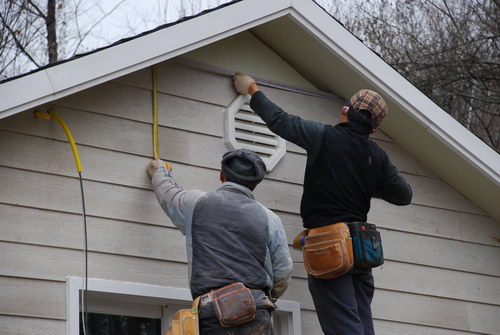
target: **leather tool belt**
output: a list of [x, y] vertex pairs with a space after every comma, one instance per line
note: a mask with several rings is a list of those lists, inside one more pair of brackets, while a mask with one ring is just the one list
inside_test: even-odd
[[198, 305], [199, 307], [200, 296], [193, 301], [192, 309], [181, 309], [177, 311], [172, 319], [171, 326], [165, 334], [166, 335], [183, 335], [187, 334], [194, 335], [199, 335], [199, 312]]
[[212, 302], [215, 314], [222, 327], [232, 327], [240, 325], [255, 319], [257, 309], [255, 300], [250, 289], [245, 287], [243, 283], [239, 282], [235, 282], [235, 283], [225, 286], [219, 289], [210, 291], [209, 293], [205, 294], [200, 297], [200, 307]]
[[304, 262], [304, 267], [309, 274], [317, 278], [324, 279], [336, 278], [348, 272], [353, 266], [354, 260], [352, 242], [347, 224], [344, 222], [340, 222], [320, 227], [306, 230], [296, 236], [292, 246], [297, 249], [302, 250]]

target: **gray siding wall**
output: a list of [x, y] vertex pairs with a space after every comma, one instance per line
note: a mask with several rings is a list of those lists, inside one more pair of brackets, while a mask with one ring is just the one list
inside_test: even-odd
[[[374, 198], [369, 219], [380, 227], [383, 235], [386, 263], [374, 271], [377, 289], [373, 305], [377, 334], [439, 335], [462, 334], [496, 334], [500, 327], [500, 225], [380, 132], [373, 137], [388, 153], [414, 189], [415, 197], [410, 207], [396, 207]], [[77, 143], [82, 162], [88, 221], [89, 277], [188, 288], [184, 239], [159, 207], [151, 189], [146, 167], [152, 155], [151, 73], [146, 69], [55, 102], [53, 106], [69, 126]], [[30, 110], [0, 121], [0, 334], [64, 334], [66, 315], [66, 275], [83, 276], [83, 225], [79, 184], [72, 154], [64, 132], [55, 121], [36, 119]], [[172, 163], [177, 181], [186, 188], [196, 188], [207, 191], [217, 188], [221, 154], [227, 150], [223, 143], [222, 110], [235, 96], [230, 78], [203, 72], [171, 60], [158, 66], [160, 156]], [[305, 159], [303, 150], [289, 143], [287, 154], [256, 191], [257, 199], [277, 213], [284, 223], [289, 241], [303, 229], [298, 214]], [[310, 119], [334, 123], [340, 118], [339, 105], [331, 101], [273, 89], [265, 89], [266, 94], [289, 112]], [[321, 334], [307, 286], [307, 280], [299, 252], [291, 250], [295, 265], [293, 281], [283, 299], [299, 301], [302, 306], [302, 334]]]

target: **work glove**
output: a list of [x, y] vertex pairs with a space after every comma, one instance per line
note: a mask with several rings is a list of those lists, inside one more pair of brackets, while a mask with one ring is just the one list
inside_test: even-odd
[[151, 179], [157, 169], [163, 166], [166, 166], [164, 161], [163, 161], [160, 159], [154, 159], [156, 160], [152, 160], [149, 164], [147, 170], [149, 176]]
[[233, 83], [235, 88], [238, 93], [243, 94], [249, 94], [249, 88], [251, 84], [256, 83], [254, 79], [248, 75], [237, 72], [236, 73], [233, 77]]

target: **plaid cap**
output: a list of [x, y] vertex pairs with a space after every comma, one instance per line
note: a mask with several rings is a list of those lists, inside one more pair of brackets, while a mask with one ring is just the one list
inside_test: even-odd
[[388, 112], [388, 109], [386, 104], [382, 97], [377, 93], [371, 90], [366, 89], [362, 89], [353, 95], [349, 100], [349, 105], [353, 107], [354, 112], [358, 112], [361, 110], [368, 110], [371, 114], [371, 118], [370, 122], [372, 123], [373, 129], [375, 129], [379, 127], [382, 121]]

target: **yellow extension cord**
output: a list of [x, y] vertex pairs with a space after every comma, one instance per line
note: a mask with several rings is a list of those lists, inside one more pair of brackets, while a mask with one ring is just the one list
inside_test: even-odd
[[78, 173], [82, 173], [82, 168], [80, 159], [76, 145], [71, 133], [69, 129], [64, 121], [54, 110], [51, 109], [46, 112], [35, 111], [35, 116], [41, 118], [49, 120], [53, 117], [59, 123], [65, 132], [68, 139], [70, 143]]
[[47, 112], [35, 111], [34, 113], [35, 117], [42, 118], [48, 120], [54, 118], [58, 122], [65, 132], [71, 147], [79, 177], [82, 200], [82, 204], [84, 227], [84, 245], [83, 249], [85, 256], [85, 276], [84, 285], [82, 289], [82, 320], [84, 320], [83, 325], [83, 333], [86, 334], [88, 329], [87, 302], [88, 274], [88, 242], [87, 225], [85, 205], [81, 163], [78, 151], [72, 135], [68, 127], [64, 121], [53, 109], [49, 109]]

